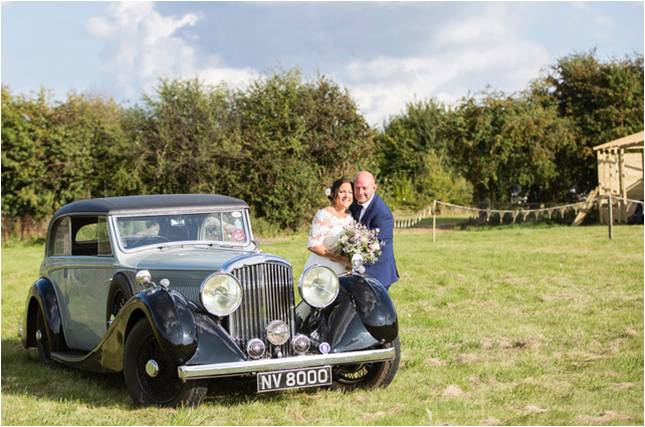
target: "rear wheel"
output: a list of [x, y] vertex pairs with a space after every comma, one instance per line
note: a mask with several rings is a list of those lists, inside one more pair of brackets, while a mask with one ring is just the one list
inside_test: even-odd
[[340, 366], [334, 369], [333, 376], [333, 387], [338, 389], [347, 390], [353, 390], [359, 388], [366, 388], [387, 387], [393, 380], [398, 370], [400, 359], [400, 341], [398, 336], [395, 340], [383, 346], [383, 348], [395, 347], [395, 358], [389, 361], [372, 363], [366, 363], [358, 365], [354, 365]]
[[124, 376], [126, 384], [133, 399], [136, 404], [164, 406], [197, 406], [205, 397], [207, 390], [207, 382], [198, 380], [182, 382], [177, 375], [177, 365], [171, 357], [165, 353], [157, 341], [147, 319], [141, 319], [135, 325], [126, 340], [124, 360]]
[[36, 341], [39, 360], [44, 363], [50, 363], [51, 359], [50, 360], [51, 349], [49, 339], [48, 328], [44, 319], [44, 316], [40, 307], [36, 307], [36, 326], [35, 335]]

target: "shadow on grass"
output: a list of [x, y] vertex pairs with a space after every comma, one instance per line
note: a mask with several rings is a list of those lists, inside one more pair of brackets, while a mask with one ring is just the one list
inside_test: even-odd
[[2, 392], [6, 395], [14, 395], [31, 399], [46, 399], [54, 402], [65, 401], [77, 401], [94, 406], [126, 406], [131, 405], [122, 376], [115, 374], [98, 374], [76, 370], [56, 363], [44, 364], [39, 361], [36, 349], [25, 350], [20, 344], [18, 339], [6, 339], [2, 340], [2, 350], [1, 362], [3, 374], [2, 379]]
[[[28, 350], [23, 349], [18, 339], [5, 339], [2, 342], [1, 364], [2, 368], [2, 394], [31, 399], [46, 399], [53, 402], [70, 401], [77, 401], [93, 407], [115, 407], [137, 409], [132, 402], [121, 374], [102, 374], [82, 371], [56, 363], [46, 365], [39, 361], [36, 350], [32, 348]], [[255, 402], [279, 402], [286, 398], [284, 393], [257, 394], [255, 377], [247, 378], [228, 378], [209, 381], [209, 392], [204, 403], [207, 405], [214, 404], [228, 407], [248, 404]]]
[[256, 402], [279, 402], [288, 400], [288, 393], [293, 392], [304, 393], [315, 391], [315, 389], [310, 389], [298, 390], [287, 392], [282, 391], [258, 394], [257, 391], [256, 377], [249, 377], [241, 378], [223, 378], [209, 381], [208, 395], [205, 402], [208, 403], [212, 402], [227, 407], [241, 405]]
[[[467, 217], [438, 216], [435, 222], [436, 228], [442, 230], [446, 230], [453, 229], [469, 222], [469, 218]], [[433, 220], [431, 216], [422, 220], [411, 228], [418, 228], [433, 229]]]

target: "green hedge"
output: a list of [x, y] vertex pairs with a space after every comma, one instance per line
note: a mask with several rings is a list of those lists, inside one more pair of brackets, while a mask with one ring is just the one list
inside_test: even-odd
[[70, 93], [64, 102], [51, 102], [45, 90], [32, 97], [11, 93], [8, 87], [2, 86], [2, 211], [4, 236], [42, 234], [43, 223], [60, 206], [81, 198], [136, 194], [175, 193], [222, 193], [246, 200], [265, 229], [296, 229], [308, 223], [315, 210], [325, 204], [324, 188], [341, 175], [349, 177], [364, 167], [376, 173], [381, 193], [394, 209], [414, 210], [425, 207], [435, 199], [457, 203], [493, 206], [509, 202], [511, 187], [517, 187], [533, 201], [561, 201], [572, 186], [582, 193], [596, 186], [592, 146], [643, 129], [643, 55], [602, 61], [592, 52], [563, 57], [524, 91], [513, 95], [488, 91], [466, 97], [450, 107], [431, 99], [408, 104], [402, 113], [390, 118], [381, 130], [369, 127], [348, 91], [324, 75], [306, 80], [295, 69], [260, 78], [243, 89], [207, 85], [197, 80], [160, 80], [153, 93], [145, 94], [137, 105], [127, 107], [100, 96]]

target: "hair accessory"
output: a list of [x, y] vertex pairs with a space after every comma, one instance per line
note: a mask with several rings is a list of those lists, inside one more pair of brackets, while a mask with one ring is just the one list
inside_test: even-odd
[[328, 197], [332, 196], [331, 195], [331, 188], [327, 187], [325, 190], [325, 195]]

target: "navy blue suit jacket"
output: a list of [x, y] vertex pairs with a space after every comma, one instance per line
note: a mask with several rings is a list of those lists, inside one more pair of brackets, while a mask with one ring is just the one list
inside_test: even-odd
[[[378, 279], [388, 290], [392, 283], [398, 280], [399, 276], [394, 257], [393, 244], [393, 229], [394, 223], [392, 213], [383, 200], [375, 193], [373, 199], [360, 221], [364, 225], [369, 229], [379, 228], [379, 232], [378, 236], [382, 250], [382, 254], [374, 264], [366, 264], [366, 274]], [[355, 220], [359, 221], [361, 206], [354, 202], [350, 207], [350, 212]]]

